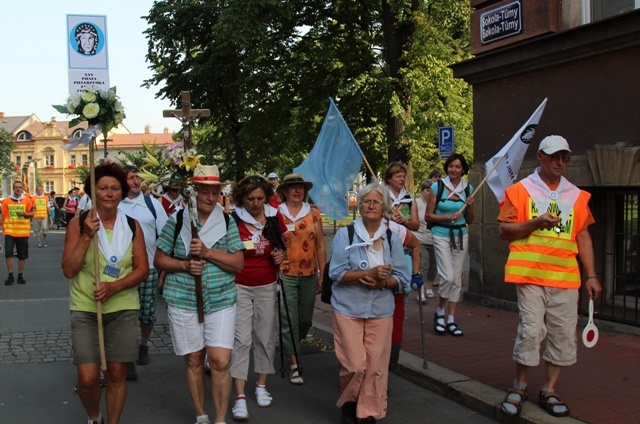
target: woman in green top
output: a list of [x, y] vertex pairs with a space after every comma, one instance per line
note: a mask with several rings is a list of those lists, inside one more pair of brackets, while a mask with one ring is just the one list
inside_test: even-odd
[[[66, 234], [62, 263], [64, 275], [71, 279], [70, 300], [73, 352], [78, 376], [77, 390], [91, 423], [102, 424], [104, 420], [100, 412], [101, 389], [99, 384], [100, 370], [100, 358], [97, 323], [97, 302], [102, 302], [102, 314], [107, 367], [107, 390], [106, 401], [108, 424], [119, 422], [126, 398], [126, 364], [137, 359], [137, 312], [139, 308], [137, 285], [147, 279], [149, 270], [143, 232], [138, 222], [118, 210], [118, 203], [125, 198], [129, 189], [124, 171], [119, 165], [108, 162], [96, 167], [96, 217], [92, 214], [74, 218], [69, 224]], [[100, 281], [99, 287], [95, 286], [94, 237], [98, 237]], [[85, 186], [91, 196], [90, 177], [86, 177]]]

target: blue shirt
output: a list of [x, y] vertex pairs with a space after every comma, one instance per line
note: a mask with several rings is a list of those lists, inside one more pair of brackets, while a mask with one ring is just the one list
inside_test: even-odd
[[[366, 264], [369, 269], [366, 249], [362, 246], [344, 250], [349, 244], [347, 227], [344, 227], [337, 232], [332, 244], [332, 254], [329, 272], [330, 278], [334, 281], [332, 289], [331, 305], [334, 311], [343, 315], [358, 318], [381, 318], [393, 315], [394, 311], [394, 294], [392, 290], [386, 289], [371, 289], [360, 283], [344, 285], [335, 282], [341, 280], [348, 270], [362, 270], [361, 264]], [[383, 251], [384, 263], [394, 265], [390, 276], [397, 277], [400, 287], [410, 285], [410, 270], [405, 258], [402, 243], [396, 234], [392, 233], [390, 242], [392, 246], [391, 250], [385, 232], [382, 237], [383, 241]], [[362, 242], [359, 236], [354, 232], [353, 243], [358, 243]]]

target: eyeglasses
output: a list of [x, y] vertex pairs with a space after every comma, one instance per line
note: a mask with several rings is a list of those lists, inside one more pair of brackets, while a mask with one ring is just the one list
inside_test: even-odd
[[564, 154], [562, 155], [557, 153], [555, 154], [548, 154], [543, 151], [541, 151], [542, 154], [550, 158], [551, 161], [556, 162], [560, 161], [564, 163], [568, 163], [569, 162], [571, 158], [568, 154]]
[[361, 201], [361, 204], [368, 207], [372, 205], [375, 207], [378, 207], [384, 204], [384, 202], [380, 200], [374, 199], [366, 199]]

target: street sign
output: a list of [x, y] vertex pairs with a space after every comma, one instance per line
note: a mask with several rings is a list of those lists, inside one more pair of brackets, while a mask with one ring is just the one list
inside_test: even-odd
[[454, 126], [446, 126], [444, 127], [439, 127], [439, 153], [440, 159], [445, 159], [449, 156], [454, 153]]

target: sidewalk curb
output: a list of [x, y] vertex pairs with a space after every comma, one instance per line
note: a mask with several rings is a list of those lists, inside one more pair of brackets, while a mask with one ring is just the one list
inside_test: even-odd
[[[545, 424], [587, 424], [572, 417], [552, 417], [532, 402], [526, 402], [519, 417], [510, 417], [500, 411], [500, 405], [507, 393], [476, 381], [466, 376], [444, 368], [427, 361], [427, 369], [423, 368], [423, 359], [401, 350], [397, 369], [395, 374], [421, 387], [465, 406], [502, 423]], [[332, 328], [319, 323], [314, 323], [314, 328], [332, 335]]]

